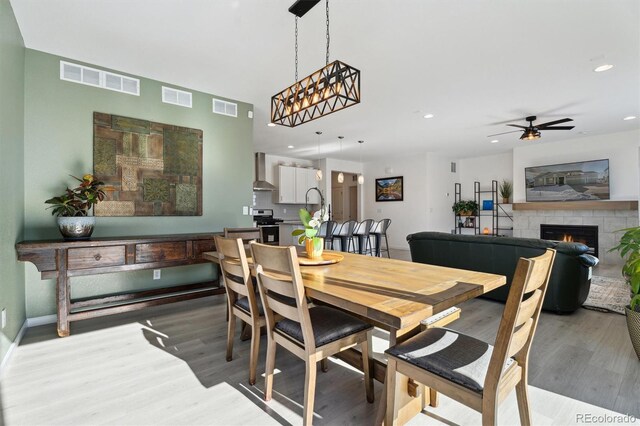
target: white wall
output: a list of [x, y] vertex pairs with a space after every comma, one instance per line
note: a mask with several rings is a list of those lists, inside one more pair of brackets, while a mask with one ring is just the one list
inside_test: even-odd
[[603, 159], [609, 159], [611, 200], [637, 200], [639, 193], [639, 179], [638, 148], [640, 144], [640, 130], [585, 137], [547, 144], [541, 143], [531, 143], [515, 148], [513, 154], [514, 188], [514, 202], [526, 202], [524, 169], [527, 167], [562, 163]]
[[505, 179], [513, 182], [513, 152], [505, 153], [479, 157], [459, 159], [458, 164], [461, 187], [462, 199], [473, 199], [474, 195], [474, 181], [480, 182], [481, 190], [491, 190], [492, 179], [500, 182]]
[[[407, 249], [406, 235], [424, 230], [450, 232], [453, 224], [453, 216], [451, 212], [451, 206], [453, 198], [453, 185], [458, 175], [450, 172], [451, 159], [432, 153], [417, 153], [410, 156], [386, 159], [364, 164], [365, 185], [363, 185], [364, 197], [363, 217], [377, 219], [389, 218], [393, 221], [388, 232], [390, 247], [395, 248]], [[375, 178], [403, 176], [404, 192], [402, 202], [375, 202]]]
[[[332, 171], [359, 174], [363, 172], [363, 164], [358, 162], [328, 158], [318, 160], [318, 168], [323, 171], [323, 180], [319, 183], [319, 187], [325, 198], [327, 205], [331, 204], [331, 181]], [[362, 215], [363, 209], [363, 194], [362, 187], [360, 187], [358, 198], [359, 196], [358, 207], [358, 212]]]

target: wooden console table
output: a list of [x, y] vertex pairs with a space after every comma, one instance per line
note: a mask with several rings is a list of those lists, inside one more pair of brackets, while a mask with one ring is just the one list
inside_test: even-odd
[[215, 250], [214, 233], [198, 234], [156, 235], [152, 236], [100, 238], [78, 241], [50, 240], [20, 242], [16, 244], [18, 260], [32, 262], [41, 274], [42, 279], [56, 279], [57, 311], [57, 329], [59, 337], [70, 335], [70, 322], [129, 311], [157, 305], [224, 293], [224, 288], [220, 286], [217, 279], [209, 282], [107, 295], [72, 300], [70, 296], [70, 277], [150, 269], [155, 269], [204, 263], [209, 262], [200, 255], [204, 252]]

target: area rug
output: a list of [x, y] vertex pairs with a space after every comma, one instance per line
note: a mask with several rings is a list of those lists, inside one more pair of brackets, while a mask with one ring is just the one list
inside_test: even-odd
[[622, 278], [614, 278], [598, 276], [593, 275], [589, 294], [583, 305], [584, 308], [605, 312], [613, 312], [625, 315], [625, 306], [629, 304], [630, 298], [630, 290], [628, 286]]

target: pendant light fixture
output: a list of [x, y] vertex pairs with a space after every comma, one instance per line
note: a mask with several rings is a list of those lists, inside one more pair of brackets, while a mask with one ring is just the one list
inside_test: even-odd
[[298, 80], [298, 45], [297, 41], [298, 29], [297, 20], [318, 2], [317, 1], [299, 0], [288, 9], [296, 16], [295, 21], [295, 83], [271, 97], [271, 123], [292, 127], [302, 124], [351, 106], [360, 103], [360, 71], [341, 61], [337, 60], [329, 63], [330, 34], [329, 29], [329, 0], [326, 0], [326, 65], [308, 76]]
[[[315, 178], [317, 182], [321, 181], [323, 177], [323, 174], [321, 169], [319, 169], [316, 171]], [[316, 131], [317, 139], [317, 147], [318, 155], [320, 155], [320, 145], [319, 138], [322, 133], [321, 131]]]
[[[360, 162], [362, 166], [362, 145], [364, 142], [363, 140], [359, 140], [358, 142], [360, 146], [359, 150], [360, 156]], [[364, 183], [364, 177], [362, 173], [360, 173], [357, 178], [358, 184], [363, 185]]]
[[[344, 176], [343, 172], [339, 172], [337, 179], [338, 183], [343, 183], [344, 181]], [[340, 141], [340, 156], [342, 153], [342, 139], [344, 139], [344, 136], [338, 136], [338, 138]]]

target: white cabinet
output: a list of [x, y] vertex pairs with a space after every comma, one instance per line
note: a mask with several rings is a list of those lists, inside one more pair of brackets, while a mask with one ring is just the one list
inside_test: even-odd
[[[278, 168], [278, 191], [275, 192], [274, 203], [285, 204], [306, 204], [305, 195], [308, 189], [317, 186], [315, 178], [317, 169], [311, 169], [279, 165]], [[320, 196], [317, 191], [311, 191], [308, 195], [308, 204], [320, 204]]]
[[298, 168], [286, 166], [278, 166], [278, 190], [275, 194], [276, 196], [274, 202], [288, 204], [296, 204], [296, 172]]

